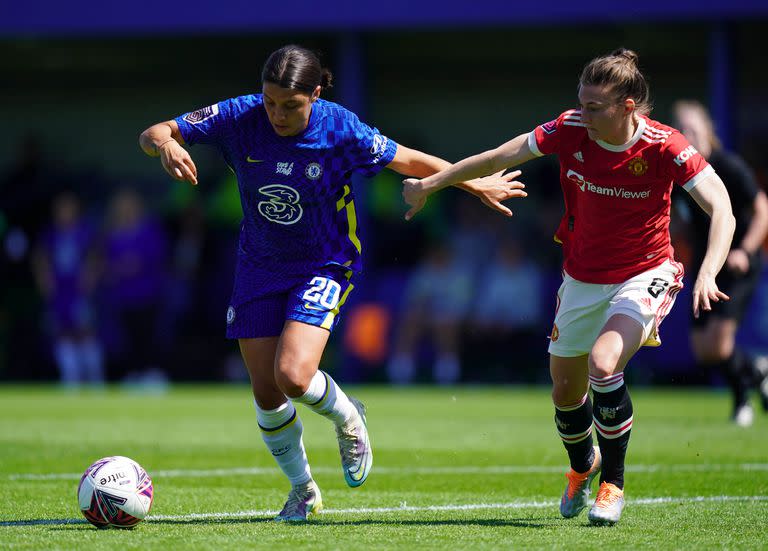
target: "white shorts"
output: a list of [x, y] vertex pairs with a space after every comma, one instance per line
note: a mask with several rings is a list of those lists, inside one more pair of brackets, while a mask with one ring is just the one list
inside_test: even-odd
[[679, 262], [667, 260], [662, 264], [619, 284], [592, 284], [578, 281], [564, 272], [564, 280], [558, 291], [555, 319], [548, 350], [550, 354], [562, 357], [574, 357], [588, 354], [608, 319], [617, 314], [624, 314], [636, 320], [643, 328], [643, 346], [659, 346], [661, 342], [658, 331], [661, 322], [671, 309], [677, 294], [682, 287], [683, 267]]

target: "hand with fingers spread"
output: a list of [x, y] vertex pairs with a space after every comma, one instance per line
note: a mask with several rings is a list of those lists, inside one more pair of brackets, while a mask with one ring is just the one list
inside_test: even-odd
[[712, 302], [726, 301], [731, 298], [723, 292], [720, 291], [715, 281], [715, 276], [705, 273], [700, 272], [694, 285], [693, 292], [693, 313], [695, 318], [699, 317], [700, 311], [710, 311]]
[[490, 208], [508, 216], [514, 215], [510, 209], [501, 203], [501, 201], [517, 197], [527, 197], [527, 192], [524, 191], [525, 185], [515, 179], [521, 175], [521, 170], [515, 170], [505, 175], [503, 170], [492, 175], [475, 180], [471, 184], [471, 191], [480, 198], [483, 203]]
[[193, 185], [197, 185], [197, 169], [192, 159], [187, 150], [180, 145], [176, 140], [171, 139], [157, 147], [161, 160], [162, 166], [171, 177], [180, 181], [187, 181]]

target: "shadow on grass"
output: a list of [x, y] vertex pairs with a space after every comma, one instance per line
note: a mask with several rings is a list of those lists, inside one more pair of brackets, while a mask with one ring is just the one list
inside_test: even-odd
[[[457, 526], [491, 526], [495, 527], [506, 526], [528, 528], [549, 528], [557, 525], [559, 519], [453, 519], [431, 520], [399, 520], [395, 519], [387, 520], [380, 519], [344, 520], [335, 521], [328, 519], [319, 519], [304, 523], [287, 523], [283, 526], [303, 527], [308, 526]], [[85, 519], [27, 519], [26, 520], [0, 521], [0, 527], [45, 526], [50, 526], [55, 530], [94, 529]], [[162, 519], [145, 521], [149, 525], [217, 525], [234, 524], [273, 523], [273, 517], [253, 517], [247, 518], [213, 519]]]
[[[399, 520], [395, 519], [387, 520], [381, 519], [343, 520], [335, 521], [327, 519], [318, 519], [307, 522], [283, 523], [284, 526], [302, 527], [313, 526], [461, 526], [491, 526], [495, 527], [506, 526], [529, 528], [547, 528], [557, 525], [557, 519], [452, 519], [430, 520]], [[183, 525], [232, 524], [263, 522], [273, 522], [273, 518], [241, 518], [239, 519], [183, 519], [153, 520], [150, 524]]]
[[0, 521], [0, 527], [32, 526], [61, 525], [87, 525], [88, 523], [86, 520], [81, 518], [82, 519], [26, 519], [10, 521]]

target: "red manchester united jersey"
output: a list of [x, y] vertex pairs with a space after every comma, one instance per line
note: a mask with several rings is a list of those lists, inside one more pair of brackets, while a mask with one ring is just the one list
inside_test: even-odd
[[560, 162], [560, 180], [565, 202], [565, 212], [554, 238], [564, 246], [564, 270], [575, 279], [589, 283], [610, 284], [623, 282], [636, 275], [659, 265], [667, 259], [674, 259], [669, 230], [672, 184], [679, 184], [689, 191], [703, 178], [714, 171], [706, 161], [677, 130], [641, 116], [637, 130], [629, 142], [620, 146], [589, 138], [579, 110], [569, 110], [552, 121], [537, 127], [529, 136], [528, 145], [535, 155], [557, 154]]

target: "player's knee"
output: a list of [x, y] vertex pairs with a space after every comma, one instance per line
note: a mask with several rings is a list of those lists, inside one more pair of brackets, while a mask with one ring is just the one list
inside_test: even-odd
[[259, 408], [265, 410], [271, 410], [276, 408], [285, 402], [285, 395], [273, 381], [259, 381], [257, 380], [252, 382], [252, 389], [255, 401]]
[[701, 344], [695, 348], [694, 352], [697, 359], [700, 363], [707, 364], [713, 364], [718, 363], [727, 359], [733, 354], [733, 346], [732, 344], [713, 341], [710, 341], [705, 344]]
[[593, 349], [590, 353], [588, 358], [589, 374], [594, 377], [603, 378], [611, 376], [618, 370], [620, 357], [618, 354], [609, 350]]
[[720, 361], [721, 359], [714, 349], [707, 347], [708, 348], [699, 349], [695, 351], [695, 355], [697, 360], [701, 363], [707, 365], [716, 363]]
[[722, 341], [717, 343], [716, 348], [716, 352], [717, 356], [721, 361], [729, 358], [733, 355], [734, 349], [734, 342]]
[[282, 392], [293, 399], [306, 393], [312, 378], [313, 368], [307, 361], [300, 358], [286, 358], [278, 361], [275, 370], [275, 381]]
[[570, 402], [574, 402], [573, 397], [573, 392], [566, 388], [557, 386], [553, 388], [551, 396], [553, 404], [557, 407], [566, 407], [572, 404]]
[[562, 380], [560, 384], [554, 383], [551, 395], [553, 404], [557, 407], [569, 407], [578, 404], [584, 397], [587, 391], [586, 384], [576, 384], [577, 381]]

